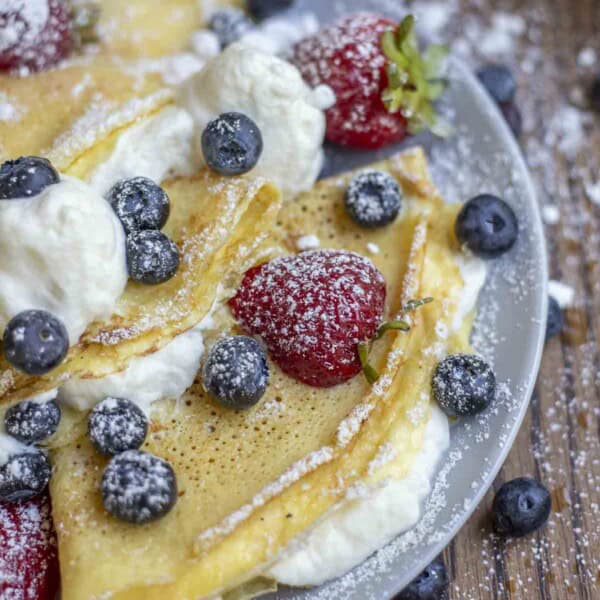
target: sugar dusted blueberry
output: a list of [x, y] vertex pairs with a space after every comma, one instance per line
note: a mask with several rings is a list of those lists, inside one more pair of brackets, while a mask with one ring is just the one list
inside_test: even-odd
[[126, 399], [108, 397], [94, 407], [88, 418], [88, 434], [92, 442], [98, 451], [106, 455], [115, 455], [128, 450], [138, 449], [144, 442], [147, 435], [148, 421], [147, 417], [138, 405]]
[[282, 11], [289, 9], [294, 4], [294, 0], [247, 0], [247, 6], [248, 10], [253, 17], [260, 21], [269, 18]]
[[162, 232], [154, 230], [144, 230], [130, 233], [127, 237], [126, 248], [128, 272], [131, 279], [139, 283], [150, 285], [160, 284], [172, 278], [177, 272], [180, 260], [177, 245]]
[[248, 117], [241, 113], [232, 112], [222, 114], [209, 123], [202, 134], [202, 148], [205, 161], [211, 169], [222, 175], [239, 175], [250, 171], [257, 163], [262, 153], [263, 145], [262, 135], [257, 125]]
[[63, 361], [67, 354], [69, 346], [68, 333], [63, 323], [56, 317], [47, 311], [39, 310], [28, 310], [20, 313], [10, 320], [6, 327], [3, 337], [4, 353], [7, 361], [16, 368], [30, 375], [42, 375], [54, 369]]
[[432, 389], [434, 397], [438, 404], [445, 414], [451, 417], [465, 417], [477, 414], [484, 410], [494, 401], [496, 388], [496, 379], [493, 371], [489, 364], [479, 357], [471, 354], [454, 354], [447, 357], [437, 365], [432, 380]]
[[58, 183], [60, 178], [58, 173], [47, 159], [34, 156], [26, 156], [4, 162], [0, 167], [0, 200], [15, 199], [35, 196], [49, 186]]
[[400, 211], [401, 203], [401, 191], [399, 185], [393, 177], [386, 173], [378, 171], [368, 171], [356, 175], [349, 184], [345, 194], [345, 207], [350, 217], [359, 225], [366, 228], [375, 228], [382, 227], [394, 221]]
[[402, 590], [395, 600], [440, 600], [445, 597], [449, 583], [447, 571], [444, 563], [440, 556], [433, 561], [414, 579]]
[[104, 470], [101, 482], [101, 487], [103, 504], [107, 512], [118, 519], [135, 524], [144, 524], [161, 518], [171, 511], [177, 500], [177, 488], [175, 472], [169, 463], [151, 454], [137, 450], [129, 450], [113, 457]]
[[0, 466], [0, 501], [15, 502], [30, 499], [42, 493], [49, 481], [51, 474], [51, 468], [46, 454], [40, 450], [32, 448], [24, 452], [10, 456], [7, 462]]
[[4, 419], [6, 432], [18, 440], [26, 444], [31, 444], [39, 442], [49, 437], [55, 433], [60, 422], [61, 416], [60, 408], [55, 400], [51, 400], [40, 402], [33, 400], [26, 400], [12, 406], [6, 411]]
[[258, 402], [265, 392], [269, 379], [269, 371], [265, 352], [260, 344], [254, 338], [243, 336], [231, 336], [218, 341], [210, 351], [203, 369], [203, 379], [206, 390], [220, 403], [229, 408], [242, 410], [249, 408]]
[[251, 30], [254, 26], [251, 20], [240, 9], [234, 8], [224, 8], [213, 13], [209, 22], [209, 28], [215, 33], [219, 40], [222, 49], [241, 38], [244, 34]]

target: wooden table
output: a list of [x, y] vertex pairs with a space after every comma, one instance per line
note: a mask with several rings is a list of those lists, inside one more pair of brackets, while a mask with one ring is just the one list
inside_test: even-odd
[[[587, 117], [579, 111], [586, 128], [579, 152], [565, 146], [558, 150], [562, 138], [554, 139], [561, 125], [555, 120], [574, 115], [567, 110], [570, 101], [581, 102], [578, 89], [588, 84], [592, 72], [600, 72], [600, 0], [526, 0], [507, 2], [463, 1], [458, 15], [453, 19], [454, 32], [459, 35], [470, 18], [484, 24], [500, 10], [523, 16], [527, 27], [509, 60], [520, 75], [518, 99], [525, 116], [524, 150], [536, 181], [541, 205], [558, 205], [561, 221], [546, 227], [551, 278], [567, 282], [576, 289], [574, 307], [566, 311], [566, 328], [561, 337], [551, 340], [546, 346], [542, 367], [529, 411], [511, 453], [494, 484], [476, 512], [445, 551], [444, 558], [451, 577], [451, 600], [499, 598], [504, 599], [600, 599], [600, 454], [598, 421], [600, 400], [600, 197], [593, 205], [591, 184], [600, 182], [600, 114]], [[542, 480], [552, 492], [553, 510], [549, 523], [539, 532], [524, 539], [503, 541], [493, 535], [488, 517], [495, 490], [505, 481], [524, 474]], [[586, 54], [577, 59], [582, 47], [594, 47], [598, 56], [595, 67], [585, 68]], [[574, 135], [569, 124], [567, 135]]]

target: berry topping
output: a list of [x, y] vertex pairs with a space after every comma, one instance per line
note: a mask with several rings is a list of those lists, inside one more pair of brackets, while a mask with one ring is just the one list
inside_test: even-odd
[[60, 577], [55, 533], [52, 526], [49, 497], [45, 494], [37, 498], [17, 503], [0, 503], [0, 579], [0, 598], [7, 600], [49, 600], [57, 597]]
[[384, 226], [392, 222], [398, 215], [401, 205], [401, 191], [395, 179], [388, 174], [376, 171], [362, 172], [353, 178], [346, 191], [345, 198], [346, 209], [351, 218], [360, 226], [368, 228], [375, 228]]
[[51, 475], [51, 468], [46, 455], [40, 450], [32, 448], [20, 454], [15, 454], [10, 457], [7, 462], [0, 467], [0, 502], [15, 502], [29, 499], [41, 494], [47, 485]]
[[143, 411], [134, 403], [129, 400], [109, 397], [96, 405], [89, 415], [88, 424], [88, 434], [93, 444], [100, 453], [107, 455], [115, 455], [125, 451], [137, 449], [143, 444], [146, 437], [148, 426], [148, 421]]
[[219, 402], [229, 408], [243, 410], [249, 408], [258, 402], [265, 392], [269, 378], [269, 373], [266, 355], [262, 347], [255, 339], [244, 336], [234, 336], [225, 338], [217, 342], [210, 351], [203, 370], [204, 387]]
[[4, 162], [0, 167], [0, 199], [14, 199], [35, 196], [48, 186], [58, 183], [60, 179], [58, 173], [47, 159], [33, 156], [28, 156]]
[[257, 20], [263, 20], [289, 8], [294, 4], [294, 0], [247, 0], [247, 8], [250, 14]]
[[451, 417], [462, 417], [475, 415], [483, 411], [495, 400], [496, 380], [493, 370], [484, 360], [477, 356], [466, 354], [456, 354], [448, 356], [442, 361], [437, 366], [432, 379], [432, 391], [435, 399], [445, 414]]
[[446, 52], [441, 46], [431, 46], [422, 57], [419, 52], [414, 33], [414, 19], [409, 16], [399, 24], [379, 15], [362, 12], [351, 15], [299, 42], [295, 47], [293, 61], [311, 87], [323, 84], [330, 86], [336, 95], [337, 103], [327, 111], [327, 139], [333, 143], [356, 148], [375, 149], [404, 139], [408, 130], [415, 132], [427, 127], [441, 133], [441, 123], [431, 103], [442, 94], [444, 86], [438, 75]]
[[503, 484], [497, 493], [493, 501], [492, 514], [495, 531], [499, 534], [516, 537], [527, 535], [542, 526], [548, 519], [551, 509], [551, 497], [545, 486], [530, 478], [517, 478]]
[[479, 79], [490, 95], [498, 104], [508, 103], [513, 101], [516, 93], [517, 85], [512, 71], [506, 65], [495, 65], [491, 64], [482, 68], [476, 73]]
[[386, 288], [383, 276], [369, 260], [354, 253], [330, 250], [316, 250], [278, 259], [251, 269], [246, 273], [237, 294], [229, 303], [234, 315], [248, 332], [262, 337], [275, 361], [285, 373], [309, 385], [326, 388], [346, 381], [361, 372], [361, 363], [358, 353], [358, 345], [373, 338], [381, 321], [385, 302]]
[[414, 579], [402, 591], [394, 600], [439, 600], [445, 597], [449, 582], [445, 564], [441, 558], [437, 558], [431, 563]]
[[70, 23], [68, 3], [64, 0], [4, 0], [0, 5], [0, 71], [11, 71], [26, 70], [37, 71], [49, 68], [68, 56], [73, 45]]
[[522, 132], [522, 116], [519, 108], [513, 101], [500, 105], [501, 111], [515, 138], [519, 139]]
[[504, 200], [489, 194], [482, 194], [466, 202], [457, 216], [455, 224], [455, 234], [460, 243], [465, 245], [474, 254], [483, 258], [495, 258], [510, 250], [516, 241], [518, 233], [518, 224], [516, 216], [513, 210]]
[[160, 230], [167, 222], [170, 211], [170, 201], [165, 191], [151, 180], [144, 177], [137, 177], [116, 183], [108, 195], [108, 200], [116, 213], [127, 233], [143, 230], [153, 229]]
[[223, 175], [238, 175], [248, 172], [257, 164], [263, 149], [263, 142], [261, 133], [257, 125], [249, 117], [240, 113], [231, 112], [222, 114], [208, 124], [201, 137], [202, 151], [207, 165], [213, 170]]
[[209, 27], [216, 35], [222, 48], [226, 47], [239, 39], [255, 26], [252, 22], [240, 9], [234, 8], [224, 8], [213, 13], [209, 23]]
[[169, 463], [148, 453], [137, 450], [128, 450], [112, 458], [104, 471], [101, 484], [103, 503], [108, 513], [121, 520], [136, 524], [141, 524], [156, 520], [167, 514], [174, 507], [177, 497], [177, 489], [175, 473]]
[[7, 361], [16, 368], [30, 375], [43, 375], [58, 366], [64, 359], [68, 352], [69, 342], [67, 330], [61, 321], [50, 313], [40, 310], [28, 310], [20, 313], [10, 320], [6, 327], [3, 338], [4, 353]]
[[126, 247], [128, 271], [130, 278], [136, 282], [148, 285], [160, 284], [172, 278], [177, 272], [180, 260], [177, 245], [162, 232], [154, 230], [143, 230], [138, 232], [132, 232], [127, 236]]
[[555, 298], [549, 295], [548, 302], [548, 311], [545, 337], [546, 341], [557, 335], [562, 331], [564, 324], [564, 319], [561, 307]]
[[55, 400], [40, 402], [30, 400], [26, 400], [10, 407], [5, 414], [4, 420], [6, 432], [18, 440], [26, 444], [31, 444], [42, 441], [55, 433], [60, 422], [61, 416], [61, 412], [59, 407]]

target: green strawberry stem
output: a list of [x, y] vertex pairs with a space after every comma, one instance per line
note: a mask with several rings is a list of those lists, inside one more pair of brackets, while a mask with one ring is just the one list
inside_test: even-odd
[[[369, 362], [368, 358], [371, 348], [373, 342], [379, 340], [387, 331], [396, 330], [406, 332], [410, 331], [410, 324], [401, 319], [385, 322], [380, 325], [373, 340], [359, 343], [357, 347], [358, 354], [362, 369], [368, 383], [372, 385], [378, 380], [380, 375], [377, 371]], [[432, 297], [425, 297], [427, 298], [411, 300], [404, 304], [400, 310], [400, 315], [403, 315], [416, 309], [433, 301]]]
[[446, 83], [441, 75], [445, 58], [448, 54], [448, 49], [441, 45], [431, 45], [421, 54], [414, 31], [415, 19], [412, 14], [402, 20], [395, 31], [389, 30], [382, 35], [381, 44], [383, 52], [388, 60], [387, 69], [388, 85], [382, 94], [382, 99], [389, 113], [399, 112], [407, 119], [409, 132], [413, 134], [428, 129], [440, 137], [445, 137], [451, 133], [452, 127], [437, 114], [433, 103], [442, 95], [446, 87]]

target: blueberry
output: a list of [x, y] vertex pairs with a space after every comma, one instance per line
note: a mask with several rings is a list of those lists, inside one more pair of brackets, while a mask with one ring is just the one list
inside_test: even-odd
[[40, 494], [46, 487], [51, 475], [51, 468], [47, 456], [41, 450], [33, 448], [23, 453], [12, 455], [4, 465], [0, 466], [0, 501], [15, 502], [30, 499]]
[[510, 102], [514, 99], [516, 93], [517, 87], [516, 81], [512, 72], [506, 65], [488, 65], [477, 71], [477, 76], [492, 98], [499, 104]]
[[359, 174], [352, 179], [345, 193], [345, 207], [350, 217], [359, 225], [366, 228], [376, 228], [384, 226], [394, 221], [400, 211], [401, 203], [401, 190], [395, 179], [388, 174], [377, 171], [367, 171]]
[[143, 411], [134, 403], [125, 399], [108, 397], [93, 408], [88, 419], [88, 434], [93, 444], [100, 453], [107, 455], [115, 455], [128, 450], [138, 449], [143, 443], [146, 437], [148, 425], [148, 421]]
[[542, 526], [548, 519], [551, 509], [551, 497], [545, 486], [531, 478], [517, 478], [503, 484], [497, 493], [493, 501], [492, 514], [495, 531], [499, 534], [516, 537], [527, 535]]
[[64, 359], [68, 351], [69, 345], [68, 334], [62, 322], [50, 313], [42, 310], [27, 310], [20, 313], [10, 320], [6, 327], [3, 338], [4, 352], [7, 361], [16, 368], [30, 375], [42, 375], [57, 367]]
[[143, 230], [138, 232], [132, 232], [127, 236], [126, 245], [127, 261], [129, 277], [136, 282], [148, 285], [160, 284], [172, 278], [178, 270], [180, 260], [177, 245], [162, 232], [154, 230]]
[[258, 20], [264, 20], [280, 12], [289, 8], [294, 4], [294, 0], [247, 0], [247, 9], [254, 18]]
[[203, 371], [203, 376], [205, 389], [218, 401], [224, 406], [234, 409], [246, 409], [257, 403], [265, 392], [269, 378], [269, 371], [265, 352], [261, 346], [255, 339], [244, 336], [234, 336], [221, 339], [212, 348], [206, 360]]
[[224, 8], [213, 13], [209, 23], [209, 27], [216, 35], [220, 43], [222, 49], [241, 38], [244, 34], [252, 29], [254, 25], [250, 19], [240, 9], [234, 8]]
[[522, 132], [522, 116], [520, 110], [514, 102], [511, 102], [500, 105], [501, 111], [515, 138], [519, 139]]
[[414, 579], [408, 584], [394, 600], [440, 600], [445, 597], [448, 587], [449, 581], [445, 565], [440, 556], [431, 563]]
[[137, 177], [118, 182], [109, 192], [108, 199], [127, 233], [143, 230], [152, 229], [160, 230], [167, 222], [170, 211], [170, 202], [168, 196], [164, 190], [150, 179], [143, 177]]
[[55, 400], [51, 400], [43, 402], [38, 402], [30, 400], [26, 400], [12, 406], [6, 411], [4, 419], [5, 427], [7, 433], [23, 443], [32, 444], [43, 440], [49, 437], [56, 432], [61, 418], [61, 412], [59, 407]]
[[26, 156], [4, 162], [0, 167], [0, 199], [14, 199], [35, 196], [49, 186], [59, 182], [60, 178], [58, 173], [47, 159], [33, 156]]
[[514, 211], [506, 202], [495, 196], [488, 194], [483, 194], [473, 198], [464, 204], [456, 219], [455, 226], [455, 233], [460, 243], [466, 245], [474, 254], [483, 258], [495, 258], [510, 250], [515, 243], [518, 233], [518, 223]]
[[486, 409], [493, 401], [495, 397], [496, 381], [492, 368], [480, 357], [468, 354], [457, 354], [448, 356], [442, 361], [437, 366], [432, 379], [432, 390], [435, 399], [445, 414], [451, 417], [472, 416]]
[[257, 163], [261, 155], [263, 147], [262, 135], [258, 127], [249, 117], [240, 113], [231, 112], [222, 114], [209, 123], [202, 134], [201, 142], [204, 158], [208, 166], [215, 171], [223, 175], [237, 175], [245, 173], [252, 169]]
[[594, 80], [590, 89], [590, 100], [591, 108], [596, 111], [600, 113], [600, 73], [598, 73]]
[[137, 450], [128, 450], [112, 458], [104, 470], [101, 485], [103, 504], [108, 513], [119, 519], [130, 523], [141, 524], [156, 520], [167, 514], [174, 507], [177, 497], [177, 487], [175, 474], [170, 464], [163, 460], [148, 453]]
[[545, 337], [546, 341], [557, 335], [562, 331], [564, 324], [564, 319], [561, 307], [560, 306], [555, 298], [549, 295], [548, 302], [548, 311]]

